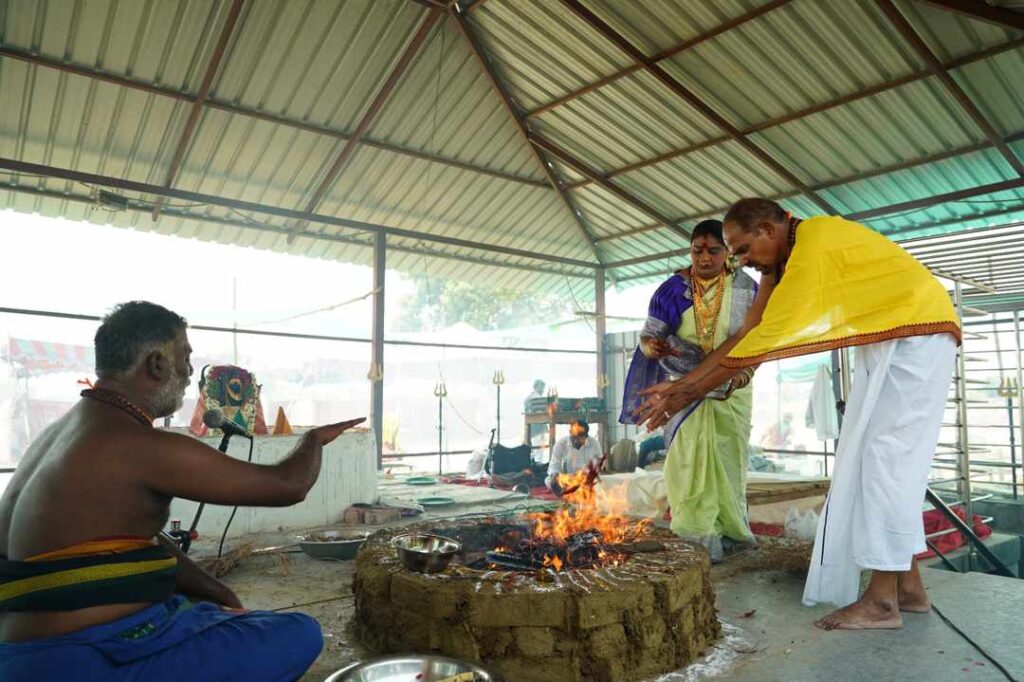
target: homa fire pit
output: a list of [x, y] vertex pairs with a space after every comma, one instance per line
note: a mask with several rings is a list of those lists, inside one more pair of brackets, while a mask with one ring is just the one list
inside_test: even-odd
[[[398, 531], [383, 530], [370, 537], [358, 555], [354, 584], [357, 628], [367, 645], [382, 652], [438, 652], [461, 659], [481, 661], [511, 682], [566, 682], [636, 680], [681, 668], [695, 659], [719, 634], [706, 551], [667, 532], [619, 517], [598, 514], [595, 505], [586, 503], [552, 513], [500, 519], [491, 518], [417, 524]], [[431, 575], [403, 569], [390, 542], [395, 533], [430, 532], [457, 540], [463, 547], [446, 570]]]

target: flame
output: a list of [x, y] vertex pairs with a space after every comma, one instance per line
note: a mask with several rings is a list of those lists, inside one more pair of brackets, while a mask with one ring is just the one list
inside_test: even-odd
[[[588, 482], [587, 468], [573, 474], [561, 474], [557, 479], [563, 490], [573, 490], [563, 498], [569, 504], [552, 513], [541, 513], [526, 515], [534, 523], [532, 531], [535, 538], [561, 544], [566, 543], [572, 536], [589, 531], [596, 531], [600, 534], [599, 544], [617, 544], [633, 541], [647, 534], [651, 525], [649, 518], [637, 521], [628, 517], [627, 483], [614, 487], [593, 485], [593, 475]], [[563, 562], [557, 557], [551, 560], [545, 555], [544, 566], [553, 565], [557, 571]], [[602, 548], [598, 557], [603, 561], [614, 560], [617, 565], [618, 560]]]
[[558, 556], [550, 557], [545, 554], [543, 558], [543, 562], [545, 567], [553, 567], [555, 571], [560, 571], [563, 565], [562, 560]]

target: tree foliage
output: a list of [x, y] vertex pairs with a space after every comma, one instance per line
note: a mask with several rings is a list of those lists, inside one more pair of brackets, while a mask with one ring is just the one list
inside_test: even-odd
[[493, 330], [548, 323], [569, 318], [573, 315], [573, 302], [558, 296], [505, 289], [491, 289], [484, 286], [453, 280], [435, 281], [421, 274], [411, 276], [416, 286], [415, 291], [402, 300], [399, 331], [417, 331], [444, 328], [460, 322], [466, 323], [481, 331]]

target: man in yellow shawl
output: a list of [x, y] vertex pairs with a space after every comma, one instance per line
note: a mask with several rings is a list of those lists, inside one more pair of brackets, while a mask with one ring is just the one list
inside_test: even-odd
[[[761, 199], [743, 199], [731, 208], [724, 219], [724, 233], [731, 252], [745, 265], [762, 272], [762, 289], [773, 289], [761, 314], [755, 305], [743, 328], [709, 356], [694, 375], [699, 378], [649, 388], [641, 413], [655, 427], [672, 411], [697, 399], [739, 371], [765, 361], [856, 345], [854, 383], [844, 420], [830, 492], [821, 515], [803, 600], [808, 605], [828, 601], [842, 607], [815, 623], [823, 629], [900, 628], [902, 611], [927, 612], [931, 608], [913, 556], [925, 548], [921, 510], [928, 474], [943, 415], [961, 331], [949, 294], [926, 268], [895, 243], [864, 226], [836, 217], [820, 216], [801, 221], [790, 216], [775, 203]], [[860, 571], [872, 570], [870, 584], [858, 600]]]

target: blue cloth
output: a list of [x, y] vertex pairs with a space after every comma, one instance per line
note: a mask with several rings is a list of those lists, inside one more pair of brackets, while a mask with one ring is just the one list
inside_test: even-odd
[[641, 442], [638, 450], [638, 454], [641, 458], [653, 452], [666, 449], [665, 438], [661, 435], [655, 435]]
[[[678, 354], [655, 361], [646, 357], [638, 347], [635, 351], [625, 383], [622, 410], [618, 421], [624, 424], [638, 424], [634, 413], [643, 401], [642, 390], [667, 380], [670, 375], [683, 376], [693, 370], [705, 357], [702, 349], [679, 338], [676, 334], [684, 314], [694, 303], [688, 280], [681, 270], [666, 280], [655, 292], [649, 304], [648, 316], [640, 335], [664, 339]], [[739, 330], [756, 296], [757, 283], [741, 271], [733, 275], [732, 294], [727, 334], [732, 335]], [[698, 407], [703, 399], [689, 404], [672, 416], [663, 428], [666, 447], [671, 444], [679, 427]], [[718, 397], [714, 394], [722, 389], [717, 389], [708, 395]]]
[[[675, 273], [657, 289], [649, 302], [648, 319], [641, 334], [662, 338], [675, 333], [683, 315], [693, 304], [687, 280], [683, 277]], [[635, 352], [626, 378], [622, 409], [619, 418], [621, 424], [636, 424], [634, 413], [643, 401], [640, 391], [668, 379], [668, 373], [659, 361], [646, 357], [638, 346]]]
[[14, 643], [0, 643], [0, 680], [11, 682], [54, 680], [72, 680], [76, 682], [145, 680], [234, 681], [284, 682], [298, 679], [318, 657], [323, 645], [321, 629], [317, 620], [303, 614], [288, 613], [224, 611], [220, 606], [206, 602], [192, 602], [179, 595], [163, 603], [155, 604], [127, 617], [61, 636]]
[[[675, 334], [684, 313], [692, 307], [693, 302], [689, 284], [685, 277], [677, 272], [660, 285], [651, 298], [648, 310], [648, 317], [641, 334], [667, 340], [676, 348], [684, 352], [692, 350], [683, 347], [684, 343]], [[637, 418], [634, 414], [645, 399], [639, 392], [666, 380], [670, 377], [664, 362], [646, 357], [638, 346], [635, 351], [625, 382], [623, 399], [619, 422], [625, 424], [637, 424]], [[693, 412], [700, 401], [696, 401], [674, 417], [665, 426], [665, 442], [670, 443], [680, 423]], [[700, 357], [687, 358], [694, 367], [699, 362]]]

